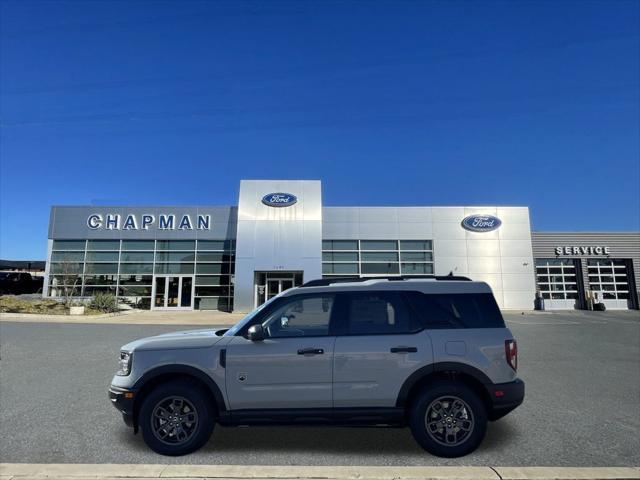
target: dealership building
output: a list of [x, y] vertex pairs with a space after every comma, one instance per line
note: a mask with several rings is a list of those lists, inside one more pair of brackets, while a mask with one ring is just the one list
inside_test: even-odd
[[609, 309], [637, 309], [640, 266], [640, 232], [618, 233], [532, 232], [528, 206], [444, 206], [324, 207], [320, 180], [241, 180], [238, 206], [52, 206], [50, 219], [44, 296], [59, 297], [69, 293], [79, 297], [90, 297], [100, 291], [117, 295], [122, 303], [143, 308], [170, 310], [217, 310], [246, 312], [282, 291], [321, 277], [459, 275], [489, 283], [502, 309], [532, 310], [537, 295], [545, 299], [546, 309], [583, 309], [594, 296]]

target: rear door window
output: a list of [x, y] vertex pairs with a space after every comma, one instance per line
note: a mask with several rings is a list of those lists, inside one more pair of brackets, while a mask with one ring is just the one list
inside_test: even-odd
[[505, 324], [498, 307], [492, 294], [426, 294], [419, 292], [405, 292], [412, 307], [420, 317], [427, 328], [504, 328]]
[[396, 292], [355, 292], [346, 294], [348, 319], [346, 331], [346, 335], [369, 335], [392, 334], [404, 334], [416, 332], [422, 328], [419, 322], [411, 312], [401, 295]]

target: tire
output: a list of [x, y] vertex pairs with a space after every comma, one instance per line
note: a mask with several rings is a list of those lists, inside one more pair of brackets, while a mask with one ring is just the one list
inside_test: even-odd
[[[470, 388], [460, 382], [450, 381], [440, 381], [431, 384], [419, 392], [412, 403], [409, 420], [411, 431], [416, 441], [428, 452], [437, 456], [450, 458], [463, 456], [474, 451], [481, 443], [486, 433], [487, 421], [486, 409], [480, 397]], [[427, 415], [429, 415], [429, 428], [427, 424]]]
[[215, 411], [205, 391], [197, 385], [188, 381], [174, 381], [159, 385], [148, 394], [141, 405], [138, 420], [138, 424], [145, 442], [156, 453], [169, 456], [179, 456], [194, 452], [200, 448], [209, 440], [214, 427]]

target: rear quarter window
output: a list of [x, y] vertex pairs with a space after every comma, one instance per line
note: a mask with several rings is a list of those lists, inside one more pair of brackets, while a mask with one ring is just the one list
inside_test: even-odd
[[419, 317], [426, 328], [436, 329], [457, 328], [505, 328], [504, 321], [493, 295], [489, 293], [475, 294], [426, 294], [419, 292], [406, 292], [406, 296], [412, 308]]

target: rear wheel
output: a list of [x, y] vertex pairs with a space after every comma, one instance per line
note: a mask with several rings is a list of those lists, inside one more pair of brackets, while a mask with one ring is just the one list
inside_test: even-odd
[[160, 454], [174, 456], [187, 454], [197, 450], [205, 444], [210, 437], [214, 427], [214, 412], [205, 392], [198, 386], [190, 382], [182, 381], [177, 381], [158, 385], [144, 400], [141, 408], [138, 422], [145, 442], [151, 449]]
[[421, 391], [414, 400], [410, 414], [410, 425], [412, 433], [417, 442], [428, 452], [441, 457], [457, 457], [465, 455], [475, 450], [482, 441], [486, 433], [487, 417], [486, 410], [481, 399], [472, 389], [461, 383], [450, 381], [442, 381], [430, 385]]

